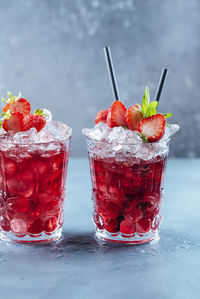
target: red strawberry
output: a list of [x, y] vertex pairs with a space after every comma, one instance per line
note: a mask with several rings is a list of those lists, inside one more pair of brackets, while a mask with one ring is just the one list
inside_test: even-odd
[[25, 115], [24, 114], [23, 123], [23, 131], [26, 131], [29, 130], [32, 126], [33, 128], [32, 124], [34, 116], [30, 113]]
[[137, 232], [142, 233], [147, 233], [151, 228], [151, 223], [150, 219], [144, 218], [141, 219], [141, 220], [136, 223], [136, 228]]
[[15, 133], [22, 131], [23, 131], [23, 119], [24, 115], [22, 113], [18, 112], [14, 113], [11, 113], [11, 117], [9, 119], [5, 119], [3, 122], [2, 126], [5, 131], [10, 132], [8, 131], [13, 131]]
[[132, 221], [134, 220], [128, 219], [124, 220], [120, 223], [120, 232], [124, 234], [131, 234], [135, 233], [136, 229], [135, 228], [135, 223]]
[[111, 106], [108, 112], [107, 119], [107, 125], [112, 128], [118, 126], [126, 126], [126, 121], [125, 114], [127, 110], [126, 108], [121, 101], [117, 100], [111, 105]]
[[161, 139], [165, 132], [165, 127], [166, 121], [165, 117], [161, 114], [157, 114], [143, 119], [139, 122], [138, 129], [139, 133], [141, 133], [141, 134], [144, 139], [145, 140], [151, 142], [155, 142]]
[[98, 112], [95, 119], [95, 123], [98, 124], [100, 122], [104, 122], [105, 124], [107, 120], [108, 110], [102, 110]]
[[134, 105], [127, 110], [125, 115], [126, 119], [126, 121], [128, 128], [132, 130], [136, 130], [138, 129], [138, 125], [140, 121], [143, 117], [143, 115], [139, 108], [137, 104]]
[[38, 132], [42, 130], [42, 129], [45, 125], [46, 124], [46, 120], [44, 116], [37, 114], [39, 115], [33, 115], [32, 126], [33, 127], [35, 127], [36, 128]]
[[30, 113], [31, 109], [31, 106], [29, 101], [25, 99], [21, 98], [17, 99], [16, 101], [9, 103], [3, 107], [3, 113], [5, 113], [9, 110], [12, 110], [10, 111], [15, 113], [18, 112], [25, 114], [26, 114]]

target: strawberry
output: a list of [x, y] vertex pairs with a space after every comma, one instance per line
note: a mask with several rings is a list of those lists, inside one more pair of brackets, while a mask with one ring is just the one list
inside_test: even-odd
[[15, 112], [19, 112], [25, 114], [26, 114], [30, 113], [31, 109], [31, 106], [29, 101], [23, 98], [18, 98], [20, 99], [15, 100], [12, 102], [10, 102], [3, 107], [3, 113], [6, 113], [9, 109], [12, 112], [17, 113]]
[[12, 112], [10, 117], [9, 118], [4, 120], [2, 126], [5, 131], [10, 132], [8, 131], [13, 131], [15, 133], [22, 131], [23, 131], [23, 119], [24, 115], [22, 113], [18, 112]]
[[107, 125], [111, 128], [118, 126], [126, 126], [126, 121], [125, 114], [127, 110], [126, 108], [121, 101], [117, 100], [111, 105], [111, 106], [108, 112], [107, 119]]
[[143, 117], [143, 115], [139, 108], [140, 107], [136, 104], [134, 105], [128, 109], [127, 110], [125, 116], [126, 118], [126, 122], [129, 129], [133, 130], [133, 131], [138, 129], [138, 125], [140, 121]]
[[165, 128], [166, 120], [164, 115], [160, 114], [156, 114], [156, 115], [151, 116], [143, 119], [139, 122], [138, 129], [139, 132], [145, 141], [154, 142], [155, 142], [161, 139], [165, 132]]
[[23, 121], [23, 131], [26, 131], [29, 130], [32, 126], [33, 128], [32, 124], [34, 116], [30, 113], [25, 115], [24, 114]]
[[37, 130], [37, 132], [41, 131], [44, 126], [45, 126], [46, 122], [46, 120], [44, 116], [37, 114], [35, 115], [33, 115], [32, 124], [31, 128], [32, 127], [35, 127]]
[[102, 110], [98, 112], [95, 119], [95, 123], [98, 124], [100, 122], [104, 122], [105, 124], [107, 120], [108, 110]]

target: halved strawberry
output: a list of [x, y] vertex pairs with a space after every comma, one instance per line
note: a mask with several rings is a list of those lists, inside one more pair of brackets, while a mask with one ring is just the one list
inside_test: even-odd
[[100, 122], [104, 122], [105, 124], [107, 120], [108, 110], [102, 110], [98, 112], [95, 119], [95, 123], [98, 124]]
[[45, 125], [46, 124], [46, 120], [44, 116], [37, 114], [39, 115], [33, 115], [32, 124], [31, 128], [32, 127], [35, 127], [36, 128], [38, 132], [42, 130], [42, 129]]
[[121, 101], [117, 100], [111, 105], [111, 106], [108, 112], [107, 119], [107, 125], [111, 128], [118, 126], [126, 126], [126, 121], [125, 114], [127, 110], [126, 108]]
[[128, 128], [132, 130], [136, 130], [138, 129], [138, 125], [140, 121], [143, 117], [143, 115], [139, 108], [137, 104], [134, 105], [128, 109], [127, 110], [125, 115], [126, 119], [126, 121]]
[[19, 112], [23, 114], [27, 114], [30, 113], [31, 109], [31, 106], [29, 101], [23, 98], [20, 98], [16, 100], [16, 101], [8, 103], [8, 104], [3, 107], [3, 113], [5, 113], [9, 110], [14, 113]]
[[145, 141], [154, 142], [155, 142], [161, 139], [165, 132], [165, 128], [166, 120], [163, 114], [157, 114], [143, 119], [139, 122], [138, 129], [139, 132], [142, 136]]
[[11, 114], [10, 118], [4, 120], [2, 126], [5, 131], [10, 132], [8, 131], [13, 131], [15, 133], [22, 131], [23, 131], [23, 119], [24, 115], [22, 113], [18, 112], [14, 113], [11, 113]]

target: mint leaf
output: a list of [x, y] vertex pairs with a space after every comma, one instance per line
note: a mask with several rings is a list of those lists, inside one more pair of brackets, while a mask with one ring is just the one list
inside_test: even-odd
[[149, 88], [147, 87], [146, 86], [145, 90], [142, 102], [142, 107], [145, 108], [149, 105], [150, 101], [150, 99]]
[[159, 104], [157, 101], [154, 101], [152, 102], [147, 106], [146, 111], [146, 117], [149, 117], [156, 114], [157, 112], [156, 110]]
[[166, 113], [162, 115], [166, 116], [165, 117], [165, 118], [169, 118], [173, 115], [170, 113]]
[[142, 111], [144, 119], [146, 116], [147, 118], [146, 114], [146, 110], [150, 102], [150, 98], [149, 89], [150, 88], [146, 87], [145, 90], [142, 101]]

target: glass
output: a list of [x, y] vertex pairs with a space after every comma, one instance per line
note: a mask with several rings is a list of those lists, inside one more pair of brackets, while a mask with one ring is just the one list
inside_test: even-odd
[[96, 224], [96, 236], [100, 239], [117, 242], [128, 243], [132, 244], [145, 243], [159, 238], [159, 227], [162, 219], [161, 210], [161, 206], [163, 195], [163, 185], [168, 153], [169, 138], [156, 143], [144, 143], [139, 146], [138, 144], [131, 144], [111, 143], [99, 141], [86, 137], [87, 142], [91, 176], [92, 184], [92, 198], [94, 206], [93, 222]]
[[65, 185], [70, 147], [71, 136], [66, 140], [61, 142], [57, 141], [42, 143], [25, 144], [5, 143], [5, 138], [0, 138], [0, 237], [5, 240], [9, 241], [26, 242], [47, 242], [57, 240], [61, 235], [62, 227], [64, 216]]

